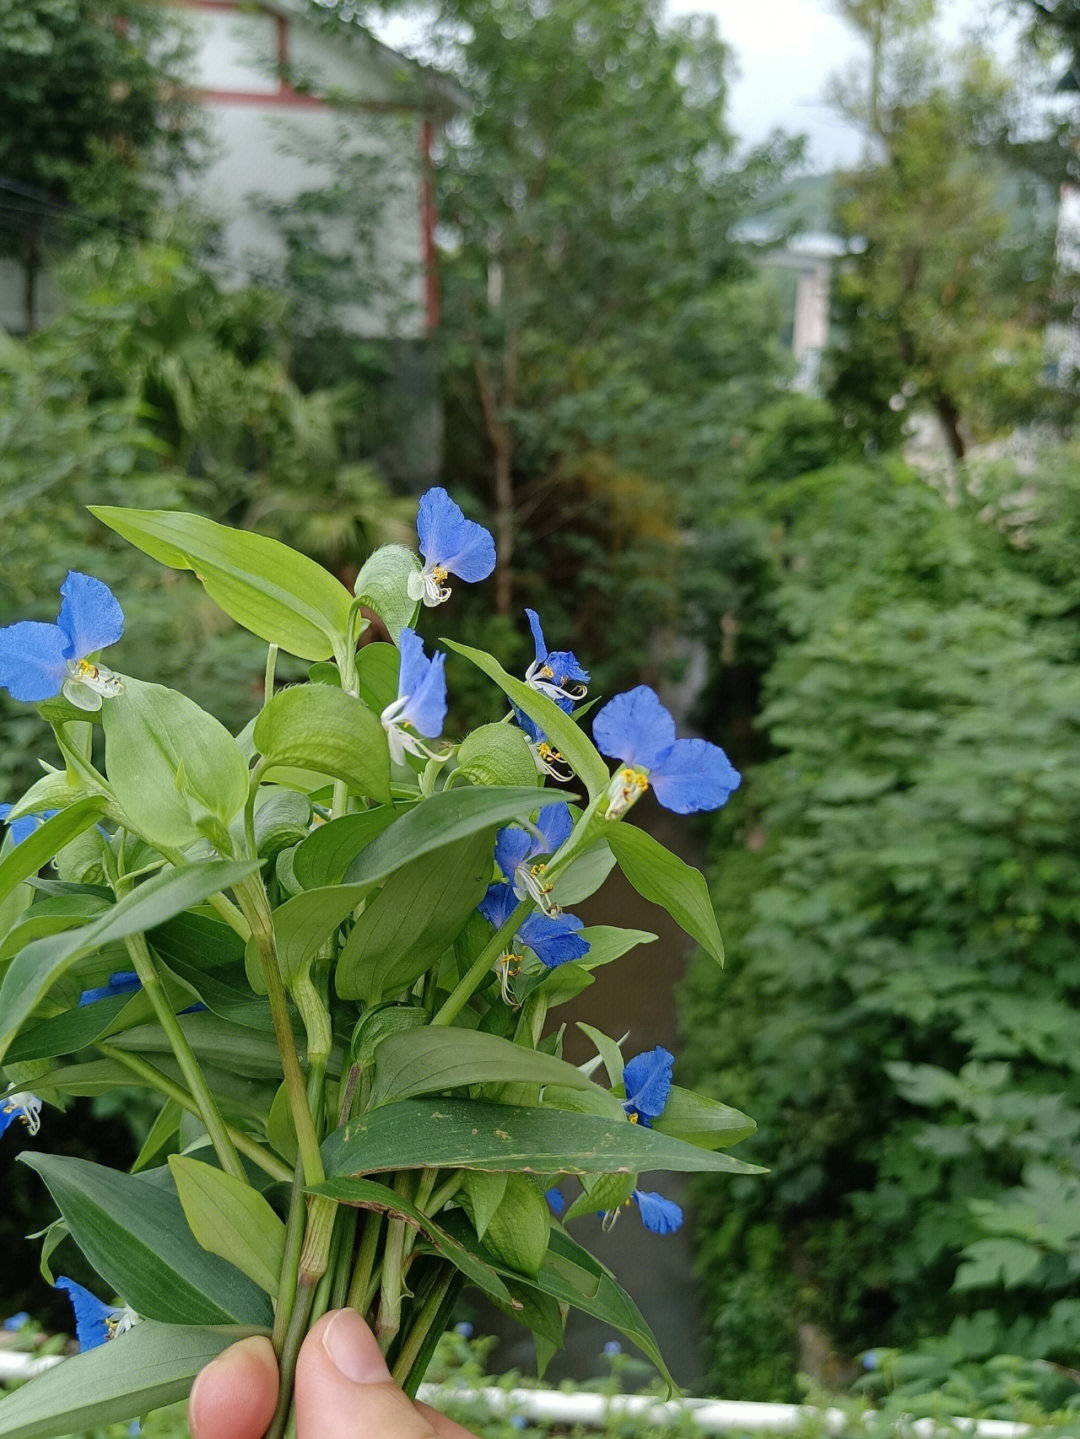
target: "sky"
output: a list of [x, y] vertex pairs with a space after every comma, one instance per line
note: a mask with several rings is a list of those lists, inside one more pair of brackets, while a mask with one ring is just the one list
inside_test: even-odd
[[[829, 76], [861, 57], [860, 43], [837, 16], [829, 0], [668, 0], [668, 14], [709, 13], [717, 17], [721, 36], [733, 49], [739, 73], [731, 88], [731, 121], [734, 132], [748, 145], [763, 140], [775, 127], [808, 136], [808, 168], [817, 172], [856, 162], [861, 152], [863, 139], [825, 106], [823, 96]], [[995, 13], [995, 0], [938, 0], [944, 34], [954, 39]], [[417, 21], [402, 17], [379, 26], [379, 33], [388, 43], [408, 50], [417, 33]], [[1003, 57], [1011, 50], [1010, 30], [998, 18], [993, 35]]]

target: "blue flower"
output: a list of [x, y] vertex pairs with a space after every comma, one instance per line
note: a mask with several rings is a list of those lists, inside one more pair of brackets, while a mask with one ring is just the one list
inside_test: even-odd
[[[397, 698], [382, 712], [381, 721], [386, 732], [391, 755], [395, 763], [403, 764], [406, 751], [425, 759], [432, 757], [433, 751], [417, 737], [437, 738], [441, 733], [447, 707], [445, 672], [446, 654], [436, 653], [430, 661], [425, 657], [423, 641], [415, 631], [407, 627], [402, 630], [399, 642], [400, 662]], [[404, 728], [407, 724], [415, 733], [410, 733]]]
[[561, 1190], [557, 1187], [551, 1187], [545, 1193], [545, 1197], [552, 1212], [557, 1216], [561, 1215], [564, 1211], [566, 1207], [566, 1200]]
[[590, 676], [571, 651], [548, 651], [537, 613], [531, 609], [525, 609], [534, 641], [535, 659], [526, 671], [525, 680], [528, 685], [552, 699], [569, 714], [573, 703], [585, 697]]
[[425, 562], [421, 572], [410, 574], [407, 587], [410, 599], [421, 600], [428, 606], [435, 606], [446, 601], [451, 593], [446, 581], [450, 573], [468, 582], [478, 582], [491, 574], [496, 562], [495, 544], [491, 534], [479, 524], [466, 519], [460, 508], [442, 487], [434, 487], [420, 497], [417, 519], [419, 546]]
[[52, 1287], [66, 1292], [74, 1310], [77, 1338], [82, 1352], [97, 1347], [126, 1332], [138, 1321], [138, 1315], [128, 1307], [119, 1307], [106, 1305], [87, 1289], [70, 1279], [60, 1276]]
[[603, 1347], [603, 1354], [609, 1358], [614, 1358], [621, 1354], [622, 1347], [618, 1340], [608, 1340]]
[[11, 1332], [17, 1332], [27, 1324], [31, 1322], [31, 1316], [26, 1311], [20, 1311], [4, 1319], [1, 1326], [4, 1331]]
[[[60, 812], [54, 809], [44, 811], [38, 814], [25, 814], [8, 823], [13, 844], [18, 845], [26, 839], [43, 823]], [[13, 806], [9, 804], [0, 804], [0, 822], [7, 822]]]
[[656, 1193], [646, 1192], [635, 1189], [632, 1194], [632, 1199], [636, 1203], [642, 1223], [650, 1232], [660, 1235], [668, 1235], [678, 1230], [683, 1221], [683, 1212], [678, 1204]]
[[738, 786], [741, 778], [720, 748], [702, 739], [677, 739], [674, 720], [650, 688], [639, 686], [612, 699], [598, 712], [593, 725], [593, 739], [604, 754], [622, 759], [623, 766], [612, 779], [606, 818], [616, 819], [651, 785], [661, 806], [682, 814], [721, 807]]
[[88, 989], [82, 992], [79, 1001], [79, 1006], [86, 1006], [102, 999], [136, 991], [141, 987], [141, 982], [136, 972], [119, 972], [111, 974], [106, 986]]
[[641, 1054], [628, 1061], [624, 1069], [623, 1080], [626, 1097], [622, 1105], [631, 1118], [650, 1128], [652, 1119], [662, 1115], [671, 1088], [674, 1056], [662, 1046]]
[[525, 1430], [528, 1426], [528, 1419], [523, 1414], [515, 1414], [510, 1417], [509, 1421], [510, 1427], [516, 1430]]
[[[528, 947], [547, 969], [553, 969], [567, 962], [578, 959], [588, 952], [589, 944], [576, 933], [584, 927], [579, 917], [563, 913], [555, 917], [535, 912], [525, 919], [514, 937], [514, 944]], [[478, 909], [497, 931], [507, 922], [517, 907], [518, 901], [510, 884], [497, 882], [490, 885]], [[510, 1004], [509, 979], [520, 969], [521, 955], [508, 951], [498, 961], [503, 998]]]
[[42, 1099], [30, 1092], [23, 1091], [5, 1094], [0, 1099], [0, 1135], [3, 1135], [16, 1119], [21, 1119], [28, 1129], [31, 1135], [36, 1135], [40, 1128], [40, 1113], [42, 1106]]
[[879, 1357], [876, 1351], [870, 1350], [863, 1353], [861, 1357], [862, 1366], [866, 1371], [871, 1372], [875, 1370], [879, 1367]]
[[466, 1321], [461, 1321], [454, 1325], [454, 1332], [465, 1339], [469, 1339], [473, 1336], [474, 1328], [470, 1322]]
[[104, 582], [71, 570], [60, 590], [63, 600], [56, 625], [26, 620], [0, 629], [0, 684], [19, 702], [38, 702], [56, 697], [62, 692], [71, 704], [86, 711], [100, 710], [103, 697], [113, 697], [122, 690], [122, 680], [110, 670], [90, 662], [87, 656], [118, 641], [123, 634], [124, 618], [118, 603]]
[[564, 783], [574, 778], [574, 771], [532, 719], [514, 705], [514, 718], [527, 737], [533, 757], [539, 771], [548, 775], [560, 782]]
[[572, 832], [573, 820], [567, 804], [560, 803], [543, 807], [533, 826], [536, 833], [517, 826], [506, 827], [497, 832], [495, 846], [495, 860], [503, 874], [510, 883], [518, 899], [530, 897], [547, 913], [553, 908], [550, 896], [552, 885], [543, 880], [545, 866], [540, 860], [555, 853]]

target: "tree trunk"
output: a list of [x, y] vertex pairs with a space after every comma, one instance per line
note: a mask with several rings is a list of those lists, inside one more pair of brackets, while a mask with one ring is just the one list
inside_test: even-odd
[[945, 436], [952, 458], [957, 465], [963, 465], [966, 453], [966, 446], [959, 428], [960, 414], [951, 397], [945, 394], [939, 394], [935, 402], [935, 408]]

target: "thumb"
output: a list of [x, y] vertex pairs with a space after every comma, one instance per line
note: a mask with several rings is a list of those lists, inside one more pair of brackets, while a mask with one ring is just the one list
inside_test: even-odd
[[421, 1415], [393, 1380], [370, 1328], [354, 1310], [343, 1309], [328, 1314], [318, 1321], [305, 1340], [298, 1357], [295, 1379], [297, 1439], [438, 1439], [439, 1431]]

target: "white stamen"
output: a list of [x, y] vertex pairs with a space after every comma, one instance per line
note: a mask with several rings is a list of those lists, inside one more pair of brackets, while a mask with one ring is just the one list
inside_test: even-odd
[[132, 1327], [140, 1321], [140, 1316], [129, 1306], [125, 1306], [121, 1309], [115, 1310], [106, 1318], [106, 1327], [109, 1340], [117, 1338], [129, 1331]]
[[411, 571], [407, 579], [407, 591], [409, 598], [416, 601], [421, 599], [426, 607], [436, 607], [450, 598], [451, 590], [445, 583], [448, 572], [438, 565], [425, 565], [421, 572]]
[[17, 1092], [6, 1096], [0, 1102], [0, 1107], [5, 1114], [16, 1114], [24, 1121], [31, 1135], [36, 1135], [40, 1129], [40, 1111], [43, 1103], [39, 1097], [29, 1092]]
[[647, 775], [643, 770], [621, 767], [614, 775], [608, 789], [608, 804], [604, 817], [609, 820], [619, 819], [641, 796], [648, 787]]
[[558, 914], [559, 908], [551, 899], [552, 884], [544, 882], [543, 875], [545, 868], [543, 864], [531, 865], [526, 859], [515, 868], [513, 886], [514, 892], [518, 899], [530, 898], [547, 914]]
[[584, 698], [587, 692], [586, 686], [579, 682], [568, 681], [562, 686], [555, 683], [554, 676], [546, 661], [534, 660], [526, 671], [525, 682], [533, 689], [556, 701], [561, 700], [577, 701]]
[[65, 698], [76, 707], [89, 712], [100, 710], [103, 698], [114, 698], [123, 691], [123, 678], [104, 666], [91, 663], [84, 659], [67, 660], [67, 675], [62, 688]]
[[443, 757], [414, 734], [410, 733], [399, 721], [399, 717], [407, 707], [411, 696], [406, 695], [397, 699], [387, 706], [381, 714], [380, 719], [386, 733], [392, 761], [399, 765], [404, 763], [406, 751], [421, 759], [434, 759]]

